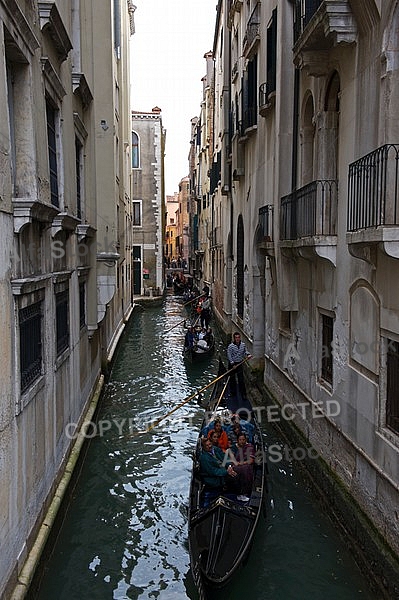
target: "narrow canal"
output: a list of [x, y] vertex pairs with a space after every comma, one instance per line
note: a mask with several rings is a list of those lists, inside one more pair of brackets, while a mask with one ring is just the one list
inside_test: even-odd
[[[185, 365], [182, 356], [182, 326], [177, 326], [165, 335], [163, 331], [177, 324], [184, 316], [182, 305], [172, 296], [168, 296], [162, 307], [135, 311], [125, 332], [99, 410], [96, 436], [89, 441], [86, 456], [69, 506], [48, 560], [43, 568], [40, 588], [31, 596], [40, 600], [93, 600], [124, 599], [197, 600], [197, 595], [190, 575], [187, 536], [187, 503], [192, 462], [191, 456], [203, 414], [193, 399], [149, 432], [132, 436], [131, 429], [142, 430], [217, 376], [217, 355], [204, 366]], [[283, 461], [269, 464], [269, 491], [267, 499], [267, 516], [260, 522], [249, 559], [238, 575], [224, 591], [216, 593], [214, 598], [268, 600], [378, 600], [358, 568], [345, 544], [319, 506], [312, 491], [303, 479], [298, 463]], [[263, 426], [266, 444], [283, 443], [266, 422]]]

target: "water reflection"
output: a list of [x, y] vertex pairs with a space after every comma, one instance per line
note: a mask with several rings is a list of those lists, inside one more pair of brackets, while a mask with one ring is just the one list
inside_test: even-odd
[[[190, 575], [187, 540], [187, 503], [192, 462], [191, 455], [203, 415], [194, 398], [149, 432], [139, 436], [134, 433], [161, 417], [215, 377], [217, 372], [217, 354], [205, 365], [185, 365], [182, 357], [183, 329], [179, 323], [185, 315], [181, 306], [173, 297], [169, 297], [162, 309], [147, 309], [134, 314], [119, 348], [112, 374], [101, 402], [98, 420], [111, 423], [110, 428], [91, 440], [72, 502], [62, 526], [37, 597], [41, 600], [150, 599], [172, 600], [197, 599]], [[353, 600], [361, 590], [363, 599], [370, 600], [365, 584], [344, 545], [313, 499], [294, 464], [283, 462], [271, 466], [268, 518], [260, 523], [249, 562], [222, 595], [230, 600], [249, 596], [255, 600], [331, 600]], [[275, 432], [264, 429], [267, 444], [278, 441]], [[175, 325], [167, 334], [162, 333]]]

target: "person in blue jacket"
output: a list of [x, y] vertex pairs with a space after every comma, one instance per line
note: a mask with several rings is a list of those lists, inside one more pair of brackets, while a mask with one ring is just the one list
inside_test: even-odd
[[200, 458], [200, 468], [203, 481], [207, 487], [216, 489], [224, 487], [228, 481], [228, 479], [237, 477], [237, 474], [234, 470], [230, 462], [226, 462], [224, 451], [219, 448], [214, 446], [209, 438], [204, 438], [201, 440], [202, 446], [202, 450]]

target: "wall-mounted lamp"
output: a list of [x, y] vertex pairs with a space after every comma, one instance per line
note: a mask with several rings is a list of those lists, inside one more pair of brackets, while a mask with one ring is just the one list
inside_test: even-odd
[[100, 124], [102, 128], [104, 131], [108, 130], [109, 127], [106, 120], [104, 119], [103, 118], [100, 122]]

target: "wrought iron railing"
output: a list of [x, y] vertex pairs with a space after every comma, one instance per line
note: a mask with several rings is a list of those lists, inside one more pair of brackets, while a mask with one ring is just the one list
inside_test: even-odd
[[269, 103], [269, 95], [273, 92], [271, 91], [275, 91], [275, 86], [273, 90], [272, 87], [268, 82], [263, 82], [259, 87], [259, 106], [260, 108], [268, 105]]
[[399, 144], [387, 144], [382, 146], [353, 163], [349, 165], [347, 230], [352, 231], [374, 227], [399, 225], [398, 171], [399, 163]]
[[297, 41], [309, 22], [320, 6], [324, 0], [296, 0], [295, 6], [294, 21], [294, 42]]
[[243, 55], [247, 52], [252, 45], [255, 40], [260, 33], [260, 2], [258, 2], [255, 7], [249, 19], [247, 24], [246, 31], [243, 41]]
[[273, 205], [265, 205], [259, 209], [259, 227], [262, 239], [268, 241], [273, 241]]
[[256, 106], [252, 106], [245, 109], [244, 108], [243, 119], [241, 123], [241, 135], [244, 136], [246, 130], [256, 125], [257, 123], [257, 108]]
[[280, 216], [281, 220], [280, 225], [280, 240], [293, 240], [311, 236], [336, 235], [337, 196], [337, 180], [316, 180], [282, 198]]

